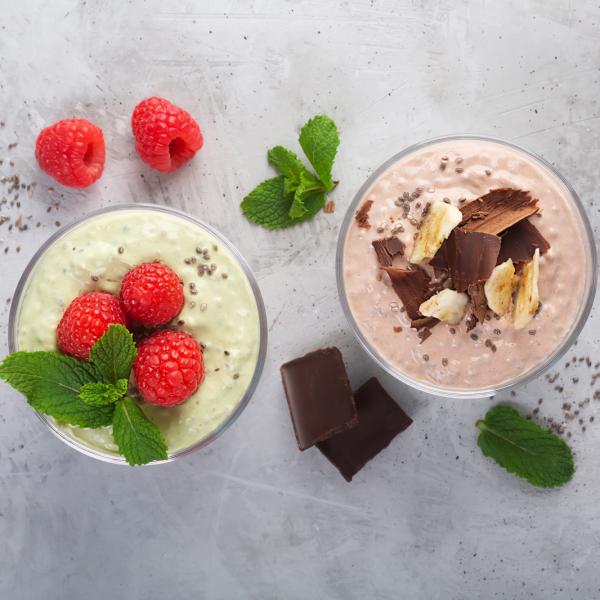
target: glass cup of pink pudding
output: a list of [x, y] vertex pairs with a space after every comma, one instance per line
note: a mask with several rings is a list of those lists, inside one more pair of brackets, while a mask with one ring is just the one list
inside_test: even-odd
[[[597, 256], [592, 230], [579, 197], [566, 180], [545, 160], [509, 142], [486, 137], [464, 135], [437, 138], [411, 146], [389, 159], [368, 178], [356, 195], [344, 219], [339, 236], [336, 261], [338, 289], [343, 310], [357, 338], [369, 355], [395, 378], [416, 389], [443, 397], [470, 398], [489, 396], [535, 378], [557, 361], [574, 342], [589, 316], [595, 294], [597, 275]], [[423, 236], [423, 225], [437, 207], [459, 214], [453, 226], [462, 230], [470, 226], [460, 219], [466, 205], [477, 199], [489, 199], [491, 190], [509, 191], [512, 195], [527, 193], [535, 212], [522, 220], [544, 243], [535, 251], [537, 304], [525, 320], [516, 317], [522, 298], [531, 301], [524, 288], [530, 263], [510, 265], [515, 270], [509, 307], [504, 314], [492, 301], [494, 297], [483, 280], [478, 283], [500, 315], [488, 308], [478, 322], [474, 315], [472, 289], [443, 293], [467, 304], [462, 317], [448, 320], [444, 312], [430, 312], [431, 302], [421, 304], [418, 319], [402, 301], [392, 279], [395, 273], [418, 270], [424, 273], [436, 295], [448, 287], [458, 287], [443, 269], [432, 268], [443, 251], [434, 246], [427, 259], [412, 265]], [[510, 229], [498, 231], [498, 226], [490, 229], [503, 245]], [[434, 315], [434, 327], [419, 329], [415, 324]], [[448, 261], [451, 274], [459, 244], [450, 239], [456, 252]], [[385, 247], [381, 252], [374, 251], [373, 242], [383, 242]], [[477, 229], [477, 219], [486, 217], [475, 213], [471, 229]], [[448, 297], [433, 304], [446, 307]], [[497, 265], [505, 249], [501, 246]], [[445, 239], [452, 234], [449, 227]]]

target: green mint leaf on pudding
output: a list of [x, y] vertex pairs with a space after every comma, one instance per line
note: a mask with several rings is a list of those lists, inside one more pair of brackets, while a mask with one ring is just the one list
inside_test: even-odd
[[79, 396], [80, 389], [86, 384], [96, 382], [99, 377], [94, 367], [86, 362], [59, 353], [41, 352], [16, 352], [6, 357], [0, 366], [0, 377], [21, 393], [25, 395], [30, 405], [36, 410], [67, 424], [82, 427], [95, 428], [111, 425], [114, 406], [92, 406], [85, 403]]
[[87, 383], [83, 385], [78, 395], [86, 404], [94, 406], [101, 406], [111, 404], [123, 397], [127, 391], [128, 383], [127, 379], [121, 379], [115, 384], [100, 382]]
[[90, 362], [94, 365], [102, 377], [102, 380], [107, 383], [116, 383], [121, 379], [129, 379], [130, 373], [135, 359], [137, 355], [137, 350], [131, 333], [124, 326], [112, 324], [108, 329], [92, 348], [89, 357]]
[[560, 437], [521, 416], [514, 408], [504, 405], [499, 405], [490, 409], [483, 420], [477, 421], [476, 425], [481, 431], [478, 438], [478, 443], [484, 455], [492, 458], [509, 472], [525, 479], [535, 486], [548, 488], [561, 486], [571, 479], [575, 470], [571, 448]]
[[136, 402], [128, 395], [115, 403], [113, 422], [113, 436], [120, 452], [131, 466], [140, 465], [159, 460], [164, 460], [168, 458], [166, 442], [158, 427], [148, 419]]
[[249, 194], [244, 199], [241, 206], [246, 217], [251, 221], [270, 229], [289, 227], [297, 222], [288, 215], [290, 210], [294, 196], [284, 194], [284, 176], [279, 176], [265, 181], [260, 184]]
[[334, 184], [332, 177], [332, 171], [333, 165], [339, 144], [339, 134], [335, 123], [328, 117], [324, 115], [317, 115], [305, 124], [300, 133], [299, 142], [304, 152], [327, 191], [333, 190]]

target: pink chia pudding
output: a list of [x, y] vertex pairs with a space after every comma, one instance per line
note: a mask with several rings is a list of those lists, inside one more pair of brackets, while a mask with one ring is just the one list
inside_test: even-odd
[[[546, 165], [524, 151], [502, 142], [477, 138], [446, 139], [424, 145], [402, 156], [374, 179], [353, 209], [353, 216], [344, 237], [341, 265], [345, 298], [353, 320], [366, 345], [389, 369], [429, 388], [453, 391], [499, 389], [546, 364], [572, 334], [593, 294], [594, 249], [584, 217], [566, 184]], [[454, 262], [463, 260], [453, 236], [476, 237], [500, 247], [511, 228], [502, 228], [516, 220], [534, 230], [543, 243], [533, 244], [528, 259], [510, 261], [511, 279], [506, 311], [497, 308], [494, 293], [486, 282], [492, 277], [490, 270], [511, 254], [495, 249], [491, 265], [485, 267], [487, 246], [467, 246], [480, 248], [475, 267], [465, 275], [479, 291], [485, 305], [479, 319], [474, 316], [475, 287], [458, 284]], [[489, 200], [494, 190], [525, 196], [524, 208], [498, 208], [499, 222], [492, 220], [484, 209], [465, 224], [465, 206], [477, 199]], [[429, 291], [418, 299], [413, 309], [393, 282], [395, 274], [412, 277], [418, 270], [428, 280]], [[449, 268], [432, 268], [442, 252], [448, 253]], [[382, 254], [375, 251], [372, 243], [392, 239]], [[445, 234], [435, 211], [448, 212]], [[433, 242], [424, 260], [418, 243]], [[532, 314], [516, 316], [523, 301]], [[451, 302], [452, 316], [441, 309]], [[536, 289], [526, 288], [527, 278]], [[453, 256], [445, 246], [455, 248]]]

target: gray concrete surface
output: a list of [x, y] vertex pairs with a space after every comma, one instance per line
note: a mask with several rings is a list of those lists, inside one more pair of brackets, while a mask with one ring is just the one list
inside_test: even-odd
[[[131, 470], [95, 462], [65, 447], [46, 430], [21, 398], [3, 385], [0, 401], [0, 597], [4, 600], [205, 599], [210, 600], [337, 599], [598, 598], [600, 424], [586, 422], [599, 413], [597, 401], [581, 411], [588, 429], [570, 425], [578, 468], [574, 480], [560, 491], [539, 491], [512, 477], [481, 457], [473, 425], [491, 402], [458, 402], [416, 394], [393, 382], [365, 357], [341, 315], [334, 280], [334, 252], [340, 220], [357, 187], [376, 166], [405, 145], [436, 135], [458, 132], [491, 134], [519, 142], [557, 165], [580, 193], [598, 230], [599, 221], [600, 59], [600, 6], [590, 0], [430, 0], [255, 0], [140, 2], [0, 0], [0, 152], [2, 176], [17, 173], [25, 183], [38, 182], [32, 198], [24, 196], [21, 208], [0, 206], [12, 219], [32, 215], [27, 232], [0, 226], [0, 355], [6, 351], [7, 304], [21, 272], [38, 246], [56, 227], [98, 207], [123, 202], [153, 202], [182, 208], [218, 227], [238, 245], [256, 271], [267, 304], [271, 333], [268, 361], [258, 392], [235, 426], [210, 447], [174, 464]], [[316, 450], [297, 452], [278, 376], [280, 362], [327, 343], [341, 347], [355, 384], [377, 373], [414, 419], [414, 425], [348, 485]], [[297, 127], [318, 111], [331, 115], [340, 126], [343, 141], [336, 167], [336, 212], [291, 231], [267, 232], [247, 223], [237, 208], [244, 194], [269, 174], [264, 151], [276, 142], [294, 146]], [[129, 115], [137, 101], [151, 94], [163, 95], [188, 108], [198, 118], [206, 137], [205, 147], [191, 165], [170, 176], [159, 176], [136, 159], [129, 132]], [[38, 170], [33, 155], [34, 136], [46, 124], [72, 115], [90, 118], [104, 129], [109, 152], [103, 179], [87, 192], [62, 189]], [[561, 403], [591, 396], [590, 370], [580, 362], [561, 372], [562, 393], [542, 378], [506, 397], [528, 412], [543, 398], [540, 416], [559, 416]], [[570, 356], [597, 355], [600, 320], [596, 309]]]

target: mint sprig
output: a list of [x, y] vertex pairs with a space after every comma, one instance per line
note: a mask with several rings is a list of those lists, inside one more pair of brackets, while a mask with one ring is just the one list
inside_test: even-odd
[[135, 359], [137, 355], [137, 350], [131, 333], [124, 326], [112, 324], [108, 329], [92, 348], [89, 357], [90, 362], [94, 364], [105, 382], [110, 383], [116, 383], [122, 379], [128, 380]]
[[166, 441], [157, 426], [149, 420], [134, 400], [127, 394], [129, 377], [137, 352], [131, 333], [122, 325], [111, 325], [90, 351], [89, 362], [54, 352], [16, 352], [6, 357], [0, 365], [0, 378], [25, 395], [30, 405], [36, 410], [66, 424], [87, 428], [97, 428], [112, 425], [114, 438], [120, 452], [130, 465], [138, 465], [157, 460], [164, 460], [168, 458]]
[[124, 396], [128, 388], [128, 381], [125, 379], [119, 379], [116, 384], [97, 382], [87, 383], [83, 385], [79, 392], [79, 397], [87, 404], [93, 406], [102, 406], [114, 403]]
[[528, 481], [533, 485], [546, 488], [559, 487], [571, 479], [575, 470], [571, 448], [560, 437], [523, 417], [512, 406], [498, 405], [489, 410], [483, 420], [477, 421], [476, 425], [481, 431], [477, 441], [484, 455], [493, 459], [508, 471]]
[[166, 442], [158, 427], [148, 419], [136, 402], [128, 395], [116, 403], [113, 424], [113, 436], [121, 454], [123, 454], [131, 466], [139, 465], [158, 460], [164, 460], [168, 458]]
[[304, 222], [312, 218], [324, 207], [327, 195], [336, 185], [332, 177], [333, 164], [339, 144], [339, 134], [335, 124], [328, 116], [318, 115], [303, 126], [300, 133], [299, 143], [315, 171], [316, 175], [307, 169], [295, 153], [281, 145], [268, 150], [268, 160], [279, 172], [281, 176], [264, 181], [251, 191], [244, 199], [241, 205], [242, 211], [249, 220], [270, 229], [284, 228]]

